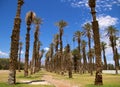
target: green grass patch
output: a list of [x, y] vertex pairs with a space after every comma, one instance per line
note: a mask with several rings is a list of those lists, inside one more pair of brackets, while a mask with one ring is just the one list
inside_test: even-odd
[[0, 71], [0, 75], [1, 73], [0, 78], [0, 87], [55, 87], [52, 85], [43, 85], [37, 84], [39, 85], [25, 84], [20, 82], [24, 80], [26, 81], [29, 80], [27, 81], [32, 81], [41, 80], [42, 76], [44, 75], [44, 71], [41, 71], [35, 74], [31, 75], [27, 76], [29, 77], [24, 77], [24, 71], [18, 72], [17, 70], [16, 73], [16, 83], [17, 81], [16, 85], [9, 85], [8, 82], [8, 77], [9, 71], [3, 72], [4, 71]]
[[53, 87], [55, 86], [47, 85], [33, 85], [25, 84], [21, 84], [17, 83], [16, 85], [11, 85], [4, 83], [0, 83], [0, 87]]
[[120, 85], [116, 84], [105, 84], [100, 86], [92, 85], [94, 84], [89, 84], [85, 86], [88, 87], [120, 87]]
[[60, 80], [66, 80], [73, 84], [78, 85], [78, 87], [120, 87], [120, 75], [110, 74], [103, 74], [103, 85], [101, 86], [96, 86], [94, 85], [95, 77], [95, 72], [93, 76], [92, 77], [89, 73], [85, 74], [75, 74], [74, 72], [73, 77], [74, 78], [69, 78], [67, 73], [66, 72], [64, 76], [63, 76], [59, 74], [54, 73], [50, 73], [48, 72], [46, 73], [53, 76], [53, 78]]

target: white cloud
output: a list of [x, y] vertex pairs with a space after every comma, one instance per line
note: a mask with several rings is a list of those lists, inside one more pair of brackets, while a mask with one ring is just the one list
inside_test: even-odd
[[118, 18], [112, 17], [108, 15], [106, 16], [101, 15], [96, 19], [98, 20], [100, 29], [104, 29], [111, 25], [116, 25], [118, 22]]
[[[120, 0], [96, 0], [96, 7], [98, 11], [101, 11], [112, 10], [113, 5], [120, 6]], [[80, 7], [78, 8], [84, 7], [88, 8], [89, 7], [88, 4], [88, 0], [61, 0], [61, 2], [66, 2], [70, 3], [72, 7]]]
[[47, 47], [45, 47], [44, 50], [47, 51], [50, 49]]
[[0, 57], [8, 57], [8, 53], [7, 53], [0, 51]]

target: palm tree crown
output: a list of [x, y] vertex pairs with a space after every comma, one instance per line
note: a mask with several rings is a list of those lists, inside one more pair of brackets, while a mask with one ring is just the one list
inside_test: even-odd
[[55, 25], [59, 27], [60, 28], [62, 28], [68, 25], [67, 22], [66, 22], [63, 20], [60, 21], [55, 24]]

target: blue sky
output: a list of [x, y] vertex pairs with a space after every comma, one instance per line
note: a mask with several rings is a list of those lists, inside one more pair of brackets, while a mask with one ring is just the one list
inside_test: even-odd
[[[23, 58], [24, 58], [25, 50], [25, 38], [26, 30], [25, 17], [27, 12], [30, 11], [34, 11], [39, 18], [40, 16], [43, 20], [43, 23], [40, 28], [40, 41], [41, 41], [43, 45], [41, 48], [42, 49], [47, 49], [52, 41], [54, 34], [58, 33], [58, 27], [55, 26], [55, 22], [59, 22], [58, 21], [63, 19], [64, 20], [68, 23], [68, 25], [64, 30], [63, 40], [64, 46], [68, 43], [72, 46], [70, 47], [73, 48], [72, 37], [75, 31], [80, 30], [82, 30], [82, 25], [88, 21], [91, 22], [91, 17], [90, 10], [87, 3], [89, 1], [85, 0], [24, 0], [24, 5], [22, 6], [21, 17], [22, 20], [20, 32], [21, 38], [20, 42], [21, 41], [23, 42], [22, 57]], [[15, 15], [16, 15], [17, 4], [17, 0], [0, 0], [0, 43], [0, 57], [9, 57], [10, 48], [11, 38], [10, 38], [13, 27]], [[102, 34], [102, 36], [101, 40], [106, 42], [109, 43], [109, 42], [108, 38], [104, 36], [105, 32], [104, 33], [105, 28], [109, 26], [109, 25], [113, 25], [118, 29], [120, 30], [120, 0], [97, 0], [97, 5], [96, 9], [97, 13], [97, 18], [99, 22], [100, 29]], [[34, 37], [35, 26], [33, 24], [31, 27], [30, 35], [31, 33], [30, 50], [30, 58], [32, 57], [32, 53]], [[109, 61], [109, 62], [113, 62], [112, 58], [111, 54], [112, 56], [111, 48], [109, 47], [105, 50], [107, 51], [106, 54]], [[118, 48], [119, 50], [120, 53], [120, 48]], [[77, 45], [78, 44], [74, 45], [77, 46]]]

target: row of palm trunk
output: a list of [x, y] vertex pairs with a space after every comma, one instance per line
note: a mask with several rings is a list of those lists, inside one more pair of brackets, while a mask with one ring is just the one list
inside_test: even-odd
[[[66, 46], [64, 52], [63, 49], [63, 41], [62, 43], [63, 28], [68, 24], [64, 21], [62, 20], [59, 22], [55, 24], [59, 27], [59, 34], [56, 34], [54, 39], [54, 43], [50, 45], [50, 49], [47, 53], [46, 56], [45, 65], [47, 70], [50, 71], [54, 71], [59, 73], [64, 74], [65, 71], [68, 71], [69, 76], [71, 79], [72, 75], [72, 66], [74, 65], [75, 72], [77, 72], [77, 69], [81, 71], [85, 72], [85, 70], [89, 68], [89, 70], [88, 70], [91, 74], [92, 76], [93, 72], [92, 65], [93, 65], [92, 61], [93, 56], [91, 48], [91, 29], [89, 24], [86, 24], [86, 26], [84, 26], [84, 28], [86, 32], [82, 33], [80, 32], [76, 32], [74, 39], [78, 41], [78, 48], [77, 46], [78, 53], [71, 53], [69, 44]], [[24, 71], [25, 71], [24, 75], [27, 76], [28, 76], [28, 72], [29, 62], [28, 64], [29, 58], [29, 54], [30, 36], [30, 27], [34, 19], [36, 22], [35, 21], [36, 26], [36, 30], [34, 36], [34, 40], [33, 53], [32, 60], [30, 64], [31, 68], [31, 74], [37, 72], [39, 69], [40, 62], [42, 54], [41, 55], [40, 57], [39, 52], [40, 46], [39, 37], [39, 32], [38, 34], [39, 28], [39, 24], [41, 24], [41, 20], [35, 17], [33, 12], [29, 12], [26, 17], [27, 31], [26, 38], [26, 42], [25, 61], [25, 67]], [[22, 0], [18, 0], [17, 14], [16, 15], [14, 23], [14, 27], [12, 32], [11, 41], [10, 60], [10, 67], [9, 69], [10, 71], [8, 80], [9, 84], [15, 84], [16, 82], [16, 68], [18, 55], [19, 43], [20, 30], [21, 18], [20, 20], [21, 6], [23, 5], [24, 1]], [[92, 28], [93, 36], [94, 40], [95, 50], [96, 75], [95, 82], [96, 85], [102, 85], [102, 69], [101, 52], [100, 41], [99, 28], [98, 23], [96, 19], [96, 11], [95, 13], [96, 0], [89, 0], [89, 5], [91, 9], [92, 19], [93, 17]], [[118, 37], [116, 35], [117, 30], [112, 26], [109, 26], [107, 30], [108, 30], [108, 34], [110, 42], [110, 46], [112, 47], [113, 54], [113, 58], [115, 62], [116, 75], [118, 72], [119, 66], [118, 51], [116, 41]], [[82, 34], [84, 34], [87, 36], [88, 40], [88, 60], [87, 62], [86, 55], [86, 42], [84, 41], [85, 40], [81, 41], [80, 37], [81, 39]], [[104, 56], [104, 62], [105, 70], [107, 67], [107, 63], [105, 55], [105, 48], [103, 44], [102, 47], [102, 48]], [[55, 52], [54, 54], [53, 44], [54, 44], [55, 48]], [[58, 50], [58, 46], [60, 43], [60, 50]], [[82, 57], [83, 59], [83, 64], [81, 61]], [[81, 46], [82, 44], [82, 48]], [[79, 63], [78, 61], [79, 59]]]
[[[34, 71], [34, 73], [39, 71], [40, 69], [41, 59], [43, 55], [43, 51], [44, 52], [43, 50], [40, 55], [39, 51], [40, 49], [39, 33], [39, 26], [41, 23], [41, 19], [36, 17], [34, 12], [31, 12], [31, 11], [27, 13], [26, 18], [27, 31], [26, 36], [26, 43], [25, 58], [24, 75], [25, 77], [28, 76], [29, 60], [29, 55], [30, 39], [30, 31], [31, 27], [30, 27], [32, 23], [35, 23], [36, 27], [36, 29], [34, 35], [34, 42], [33, 53], [32, 62], [30, 66], [32, 66], [29, 68], [33, 68], [31, 70], [32, 74]], [[16, 73], [17, 65], [19, 70], [20, 72], [20, 63], [21, 54], [22, 46], [22, 42], [19, 42], [20, 32], [20, 28], [21, 20], [20, 16], [21, 10], [21, 6], [23, 5], [24, 1], [22, 0], [18, 0], [17, 13], [15, 18], [13, 32], [12, 31], [11, 41], [10, 62], [9, 71], [10, 71], [8, 79], [8, 83], [11, 84], [16, 84]], [[18, 57], [18, 49], [19, 51], [19, 60]], [[17, 62], [17, 58], [18, 60], [19, 62]]]
[[[28, 68], [30, 68], [30, 74], [33, 74], [39, 71], [41, 66], [40, 67], [41, 63], [41, 59], [43, 55], [44, 51], [41, 51], [41, 53], [39, 52], [41, 44], [41, 42], [39, 40], [39, 32], [40, 26], [39, 26], [42, 22], [41, 18], [36, 17], [35, 15], [36, 14], [32, 12], [28, 12], [26, 16], [27, 29], [26, 40], [26, 47], [25, 58], [25, 62], [24, 75], [25, 77], [28, 76]], [[34, 23], [36, 26], [34, 34], [34, 38], [33, 49], [32, 61], [31, 59], [30, 64], [29, 66], [29, 52], [30, 42], [29, 44], [30, 40], [30, 27], [31, 23]]]

